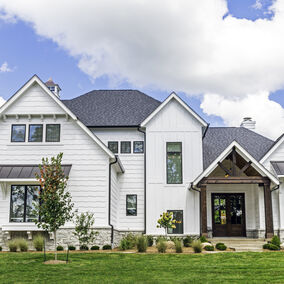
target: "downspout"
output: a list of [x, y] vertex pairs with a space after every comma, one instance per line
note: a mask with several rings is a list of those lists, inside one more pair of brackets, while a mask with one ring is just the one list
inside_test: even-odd
[[143, 133], [144, 137], [144, 234], [146, 234], [146, 132], [142, 130], [140, 126], [136, 129], [140, 132]]
[[111, 166], [116, 163], [117, 163], [118, 160], [116, 154], [115, 156], [115, 161], [109, 163], [109, 197], [108, 212], [109, 210], [108, 215], [108, 221], [109, 225], [111, 228], [111, 245], [113, 245], [114, 231], [113, 225], [111, 223]]

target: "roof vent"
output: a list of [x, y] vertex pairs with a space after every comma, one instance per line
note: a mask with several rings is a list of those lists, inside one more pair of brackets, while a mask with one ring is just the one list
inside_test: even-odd
[[59, 94], [61, 90], [61, 89], [58, 84], [55, 84], [52, 79], [53, 78], [49, 78], [49, 79], [45, 84], [51, 92], [52, 91], [57, 97], [61, 96]]
[[251, 130], [254, 130], [256, 125], [256, 121], [253, 121], [251, 117], [244, 117], [242, 122], [240, 126]]

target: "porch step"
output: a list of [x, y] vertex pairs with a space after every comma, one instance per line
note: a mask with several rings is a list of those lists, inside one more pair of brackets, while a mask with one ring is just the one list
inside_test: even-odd
[[257, 239], [239, 238], [214, 238], [209, 240], [214, 245], [220, 242], [224, 243], [226, 246], [238, 252], [242, 252], [251, 251], [259, 252], [263, 250], [262, 248], [263, 246], [267, 241], [263, 239]]

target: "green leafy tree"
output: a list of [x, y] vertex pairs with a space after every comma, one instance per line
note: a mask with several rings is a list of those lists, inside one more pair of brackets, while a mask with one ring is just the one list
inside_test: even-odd
[[165, 235], [167, 235], [167, 231], [168, 229], [172, 229], [176, 228], [175, 223], [177, 223], [177, 221], [173, 219], [173, 213], [171, 212], [163, 212], [160, 216], [160, 217], [157, 222], [158, 223], [157, 228], [164, 228], [165, 232]]
[[39, 198], [39, 202], [35, 204], [34, 214], [40, 217], [35, 222], [39, 228], [41, 228], [50, 233], [54, 233], [54, 242], [55, 260], [57, 260], [57, 254], [56, 250], [57, 244], [57, 238], [56, 234], [58, 229], [66, 223], [67, 221], [72, 220], [73, 216], [72, 210], [74, 205], [71, 200], [71, 194], [66, 190], [68, 178], [64, 173], [61, 165], [63, 153], [59, 153], [57, 157], [53, 157], [49, 160], [48, 158], [42, 158], [42, 164], [39, 165], [40, 173], [36, 175], [41, 187]]
[[80, 245], [80, 246], [85, 245], [87, 245], [95, 240], [96, 235], [98, 234], [97, 232], [93, 230], [93, 226], [95, 221], [93, 213], [85, 212], [87, 213], [76, 214], [75, 219], [75, 231], [73, 234], [78, 238]]

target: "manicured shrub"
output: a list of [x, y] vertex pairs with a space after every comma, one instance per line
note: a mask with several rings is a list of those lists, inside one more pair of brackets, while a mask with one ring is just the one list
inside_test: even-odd
[[154, 246], [153, 245], [154, 241], [153, 236], [149, 235], [147, 237], [148, 247]]
[[167, 248], [167, 244], [165, 240], [160, 239], [159, 242], [158, 242], [156, 247], [157, 247], [159, 253], [165, 253]]
[[184, 247], [191, 247], [191, 245], [194, 239], [192, 239], [194, 238], [190, 236], [186, 236], [183, 240], [183, 243]]
[[275, 237], [274, 235], [272, 239], [271, 240], [271, 244], [272, 244], [278, 247], [279, 248], [280, 248], [280, 244], [281, 244], [279, 237], [275, 235]]
[[43, 251], [44, 245], [44, 238], [40, 235], [36, 235], [33, 239], [33, 243], [34, 247], [36, 250], [37, 251]]
[[80, 250], [85, 251], [85, 250], [89, 250], [89, 247], [88, 246], [83, 244], [83, 245], [80, 246]]
[[16, 240], [12, 240], [8, 242], [8, 245], [10, 252], [16, 252], [18, 247], [17, 241]]
[[58, 245], [56, 249], [58, 250], [56, 251], [63, 251], [64, 250], [63, 246], [59, 245], [59, 247]]
[[208, 242], [208, 241], [205, 236], [200, 236], [199, 239], [201, 242], [201, 243], [205, 243]]
[[128, 239], [127, 241], [124, 237], [123, 239], [121, 239], [119, 247], [120, 250], [126, 250], [130, 248], [129, 245]]
[[25, 239], [21, 238], [17, 239], [16, 238], [17, 247], [19, 248], [21, 252], [26, 252], [28, 249], [28, 243]]
[[217, 243], [215, 247], [217, 248], [215, 249], [222, 250], [223, 251], [227, 249], [227, 246], [223, 243]]
[[201, 253], [202, 251], [202, 244], [200, 240], [194, 240], [192, 243], [192, 247], [195, 253]]
[[263, 245], [263, 249], [269, 249], [269, 244], [267, 243]]
[[94, 245], [96, 246], [92, 246], [91, 249], [92, 250], [99, 250], [100, 248], [101, 247]]
[[181, 240], [176, 240], [175, 243], [175, 247], [176, 253], [182, 253], [183, 249], [182, 250], [182, 245]]
[[147, 250], [148, 241], [147, 237], [141, 235], [141, 237], [140, 235], [137, 239], [137, 248], [138, 252], [146, 252]]
[[208, 245], [203, 248], [207, 251], [214, 251], [214, 246]]
[[125, 237], [121, 239], [119, 247], [120, 250], [124, 250], [131, 249], [135, 247], [137, 243], [137, 236], [136, 236], [131, 233], [130, 233], [125, 236]]
[[0, 245], [0, 251], [2, 251], [2, 247]]
[[263, 245], [263, 249], [274, 250], [274, 251], [279, 250], [281, 249], [277, 246], [271, 243], [266, 243], [268, 244]]
[[76, 250], [76, 247], [72, 245], [69, 245], [68, 248], [70, 250]]
[[111, 245], [105, 244], [107, 245], [104, 245], [102, 249], [105, 250], [111, 250], [112, 249]]

